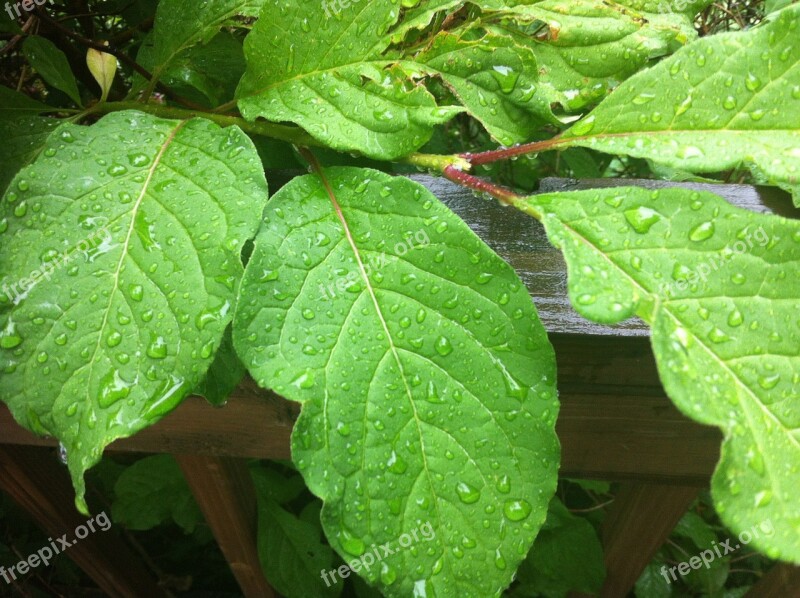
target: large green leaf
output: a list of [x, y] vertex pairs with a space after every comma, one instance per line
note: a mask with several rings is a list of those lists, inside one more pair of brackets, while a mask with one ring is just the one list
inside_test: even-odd
[[[234, 345], [256, 381], [304, 405], [293, 434], [293, 457], [312, 491], [324, 500], [323, 524], [332, 546], [349, 562], [361, 555], [373, 555], [374, 543], [398, 550], [361, 574], [388, 596], [486, 597], [500, 595], [533, 542], [555, 488], [559, 451], [553, 429], [556, 413], [554, 355], [527, 291], [515, 273], [424, 187], [408, 180], [365, 169], [335, 168], [326, 170], [331, 194], [315, 175], [295, 179], [272, 199], [245, 275], [234, 322]], [[419, 539], [406, 549], [398, 549], [414, 533]]]
[[117, 438], [129, 436], [169, 413], [202, 378], [211, 362], [232, 315], [232, 305], [243, 268], [239, 255], [244, 242], [255, 234], [266, 197], [265, 177], [252, 142], [237, 128], [222, 129], [206, 120], [167, 121], [133, 111], [108, 115], [89, 128], [66, 124], [53, 133], [38, 158], [16, 176], [0, 203], [0, 280], [6, 286], [0, 300], [0, 398], [8, 404], [17, 421], [34, 432], [57, 437], [65, 445], [79, 507], [83, 508], [83, 472], [99, 460], [103, 447]]
[[237, 356], [233, 347], [230, 326], [226, 331], [213, 361], [201, 383], [191, 393], [203, 397], [211, 404], [217, 406], [224, 406], [231, 394], [246, 375], [246, 369]]
[[415, 56], [414, 60], [424, 65], [427, 71], [440, 76], [471, 114], [485, 126], [487, 130], [496, 140], [505, 145], [527, 141], [544, 124], [557, 122], [544, 95], [538, 93], [538, 67], [532, 51], [505, 36], [487, 35], [477, 40], [465, 40], [456, 35], [444, 33], [437, 36], [423, 52]]
[[161, 0], [158, 5], [153, 28], [153, 50], [142, 56], [146, 59], [141, 62], [152, 71], [153, 81], [158, 81], [164, 73], [182, 53], [196, 44], [209, 42], [219, 31], [222, 26], [229, 23], [238, 15], [257, 16], [266, 0], [207, 0], [189, 5], [183, 0]]
[[721, 34], [699, 40], [648, 70], [630, 78], [588, 116], [574, 125], [562, 138], [568, 145], [580, 145], [602, 151], [652, 159], [671, 167], [693, 172], [714, 172], [746, 165], [761, 180], [777, 184], [794, 192], [796, 202], [800, 202], [800, 47], [797, 41], [800, 30], [800, 4], [770, 16], [769, 22], [748, 32]]
[[[391, 62], [380, 56], [391, 41], [387, 31], [398, 17], [397, 2], [392, 0], [374, 0], [349, 7], [347, 16], [320, 18], [319, 0], [300, 0], [289, 9], [281, 0], [268, 0], [263, 12], [271, 17], [258, 20], [245, 42], [248, 69], [237, 90], [238, 104], [244, 117], [251, 120], [261, 117], [274, 121], [289, 121], [299, 124], [315, 137], [334, 149], [359, 151], [373, 158], [393, 159], [414, 151], [430, 139], [433, 127], [446, 121], [460, 110], [454, 108], [437, 107], [433, 96], [422, 87], [413, 83], [399, 70], [388, 68]], [[315, 44], [303, 44], [296, 41], [308, 37], [313, 25]]]
[[79, 107], [82, 103], [75, 78], [66, 55], [48, 39], [43, 37], [34, 35], [26, 38], [23, 44], [24, 55], [31, 66], [47, 83], [67, 94]]
[[573, 112], [603, 98], [620, 83], [641, 69], [653, 60], [672, 53], [688, 41], [696, 38], [691, 17], [668, 10], [662, 13], [640, 13], [626, 9], [622, 4], [589, 0], [547, 0], [526, 5], [515, 6], [510, 12], [522, 33], [505, 19], [505, 29], [519, 41], [528, 40], [539, 64], [542, 92], [550, 102], [559, 103], [565, 110]]
[[663, 385], [673, 401], [689, 418], [722, 428], [724, 436], [721, 459], [712, 479], [712, 491], [717, 511], [729, 527], [737, 533], [764, 525], [752, 542], [771, 557], [800, 562], [800, 511], [796, 490], [800, 482], [800, 406], [800, 222], [736, 209], [714, 194], [677, 189], [654, 191], [632, 188], [532, 196], [518, 206], [543, 221], [552, 242], [564, 251], [568, 266], [570, 299], [581, 314], [597, 322], [616, 323], [636, 313], [652, 327], [652, 343]]

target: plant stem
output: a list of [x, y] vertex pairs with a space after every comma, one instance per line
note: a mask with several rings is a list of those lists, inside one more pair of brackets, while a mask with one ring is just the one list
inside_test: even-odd
[[523, 197], [506, 188], [469, 174], [451, 165], [445, 168], [443, 172], [444, 177], [451, 181], [476, 191], [489, 194], [505, 204], [513, 206], [522, 201]]
[[88, 111], [86, 115], [95, 113], [102, 114], [124, 110], [139, 110], [163, 118], [184, 120], [198, 117], [210, 120], [223, 127], [236, 125], [246, 133], [261, 136], [270, 137], [302, 146], [319, 146], [323, 145], [300, 128], [270, 123], [262, 121], [250, 122], [241, 117], [212, 113], [204, 111], [193, 110], [151, 103], [144, 103], [128, 101], [98, 104]]
[[[567, 143], [567, 140], [561, 140], [558, 136], [551, 139], [524, 144], [502, 149], [494, 150], [478, 153], [466, 153], [459, 155], [474, 166], [512, 158], [527, 154], [537, 153], [554, 149], [560, 145]], [[572, 138], [568, 141], [574, 141], [576, 138]]]
[[436, 170], [443, 173], [447, 167], [451, 166], [457, 169], [467, 171], [471, 169], [471, 164], [468, 160], [461, 156], [453, 154], [449, 155], [444, 155], [417, 153], [413, 153], [397, 161], [422, 168]]

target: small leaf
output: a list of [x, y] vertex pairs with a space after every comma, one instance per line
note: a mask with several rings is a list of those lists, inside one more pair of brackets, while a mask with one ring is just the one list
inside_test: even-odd
[[32, 99], [25, 95], [0, 85], [0, 119], [4, 120], [24, 116], [30, 116], [46, 112], [52, 112], [58, 110]]
[[117, 67], [117, 60], [115, 56], [90, 48], [87, 52], [87, 64], [90, 71], [101, 88], [101, 102], [105, 102], [114, 79]]
[[527, 558], [521, 565], [517, 575], [517, 580], [522, 586], [527, 595], [566, 596], [572, 591], [587, 594], [595, 595], [599, 593], [605, 577], [605, 570], [603, 550], [596, 530], [588, 521], [569, 512], [565, 506], [557, 498], [553, 498], [550, 505], [547, 520]]
[[275, 501], [259, 493], [258, 520], [258, 552], [262, 568], [270, 584], [285, 598], [334, 597], [341, 595], [343, 587], [341, 580], [337, 583], [323, 580], [320, 572], [332, 569], [335, 557], [333, 550], [321, 541], [322, 531], [319, 519], [314, 523], [302, 520], [282, 507]]
[[34, 35], [26, 38], [23, 44], [23, 52], [27, 61], [40, 76], [50, 85], [67, 94], [79, 107], [82, 103], [75, 79], [68, 61], [66, 55], [48, 39], [43, 37]]
[[442, 598], [469, 595], [496, 596], [507, 586], [544, 520], [549, 499], [554, 494], [559, 451], [553, 428], [557, 411], [553, 352], [527, 291], [515, 273], [422, 185], [368, 169], [332, 168], [325, 171], [333, 197], [316, 175], [295, 178], [271, 200], [243, 281], [234, 324], [234, 346], [258, 383], [304, 405], [292, 436], [293, 458], [312, 492], [324, 499], [323, 526], [332, 545], [347, 561], [371, 553], [371, 544], [397, 543], [417, 532], [417, 545], [384, 558], [380, 565], [360, 573], [387, 596], [436, 595]]
[[4, 285], [0, 300], [0, 399], [7, 403], [17, 422], [36, 433], [57, 437], [67, 449], [68, 464], [77, 493], [76, 504], [85, 511], [83, 472], [99, 460], [104, 446], [150, 425], [174, 409], [201, 380], [212, 361], [232, 314], [232, 306], [243, 269], [240, 256], [243, 243], [253, 236], [266, 199], [266, 182], [257, 154], [249, 139], [235, 126], [224, 130], [207, 120], [169, 121], [129, 110], [110, 114], [88, 128], [65, 123], [53, 133], [39, 157], [15, 177], [0, 203], [0, 281]]
[[[31, 162], [38, 156], [51, 132], [60, 124], [58, 120], [49, 118], [34, 116], [7, 118], [0, 112], [0, 157], [0, 194], [4, 193], [8, 185], [18, 171]], [[0, 102], [4, 101], [0, 96]]]
[[771, 15], [761, 26], [748, 31], [715, 35], [699, 40], [667, 59], [627, 80], [605, 101], [561, 137], [565, 142], [607, 152], [651, 159], [677, 169], [698, 173], [722, 171], [743, 166], [749, 167], [757, 179], [779, 185], [795, 193], [795, 202], [800, 204], [800, 44], [796, 44], [800, 19], [800, 4]]
[[112, 505], [112, 517], [115, 522], [124, 525], [130, 530], [145, 531], [168, 522], [174, 522], [183, 529], [185, 533], [191, 533], [199, 522], [203, 522], [203, 516], [185, 479], [179, 466], [171, 455], [156, 455], [141, 459], [123, 471], [116, 483], [114, 489], [115, 498]]
[[800, 318], [800, 222], [771, 215], [762, 215], [735, 208], [714, 194], [675, 189], [614, 188], [605, 190], [532, 196], [518, 204], [520, 208], [542, 220], [552, 243], [563, 250], [567, 261], [570, 297], [578, 312], [593, 321], [613, 324], [636, 314], [651, 325], [653, 349], [664, 389], [684, 414], [699, 422], [720, 427], [724, 434], [720, 461], [711, 481], [716, 512], [735, 533], [746, 531], [753, 536], [752, 544], [771, 557], [800, 562], [800, 525], [795, 490], [800, 484], [800, 443], [795, 433], [800, 424]]

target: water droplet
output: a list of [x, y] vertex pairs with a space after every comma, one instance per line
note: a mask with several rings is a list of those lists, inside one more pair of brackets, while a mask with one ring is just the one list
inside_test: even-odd
[[466, 504], [471, 504], [478, 501], [480, 497], [480, 491], [466, 482], [459, 482], [456, 487], [456, 493], [461, 501]]
[[155, 359], [163, 359], [167, 357], [167, 347], [165, 339], [161, 336], [153, 335], [150, 344], [147, 349], [146, 353], [148, 357]]
[[121, 378], [118, 371], [112, 370], [105, 375], [100, 384], [100, 394], [98, 400], [99, 405], [103, 408], [108, 408], [117, 402], [128, 397], [131, 391], [132, 385]]
[[636, 208], [627, 210], [623, 213], [627, 221], [636, 232], [640, 234], [644, 234], [648, 232], [654, 224], [658, 222], [661, 218], [660, 214], [654, 210], [644, 206], [640, 206]]
[[708, 239], [715, 234], [715, 226], [712, 220], [698, 224], [690, 230], [689, 237], [690, 241], [700, 242]]
[[491, 73], [499, 85], [502, 92], [507, 94], [513, 91], [519, 78], [519, 73], [506, 66], [494, 66]]
[[504, 508], [503, 510], [505, 517], [511, 521], [517, 522], [525, 519], [530, 515], [532, 508], [529, 502], [523, 499], [517, 500], [507, 500], [504, 504]]
[[450, 340], [444, 336], [440, 336], [437, 340], [435, 344], [435, 348], [438, 354], [442, 356], [446, 356], [452, 353], [453, 349]]
[[498, 492], [505, 494], [509, 493], [511, 488], [511, 484], [510, 479], [508, 475], [504, 475], [497, 481], [497, 488]]
[[344, 550], [349, 554], [356, 557], [361, 556], [365, 550], [365, 545], [363, 541], [355, 536], [346, 529], [341, 529], [337, 535], [340, 544]]

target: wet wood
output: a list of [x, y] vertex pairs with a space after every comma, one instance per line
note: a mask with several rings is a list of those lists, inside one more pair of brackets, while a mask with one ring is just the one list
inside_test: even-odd
[[245, 598], [273, 598], [277, 595], [267, 582], [260, 565], [257, 549], [257, 511], [255, 490], [245, 459], [191, 455], [176, 455], [177, 460], [215, 538], [233, 573]]
[[627, 595], [655, 554], [667, 539], [677, 523], [684, 514], [701, 489], [697, 487], [632, 483], [623, 485], [615, 496], [615, 500], [603, 524], [602, 537], [607, 574], [599, 598], [619, 598]]

